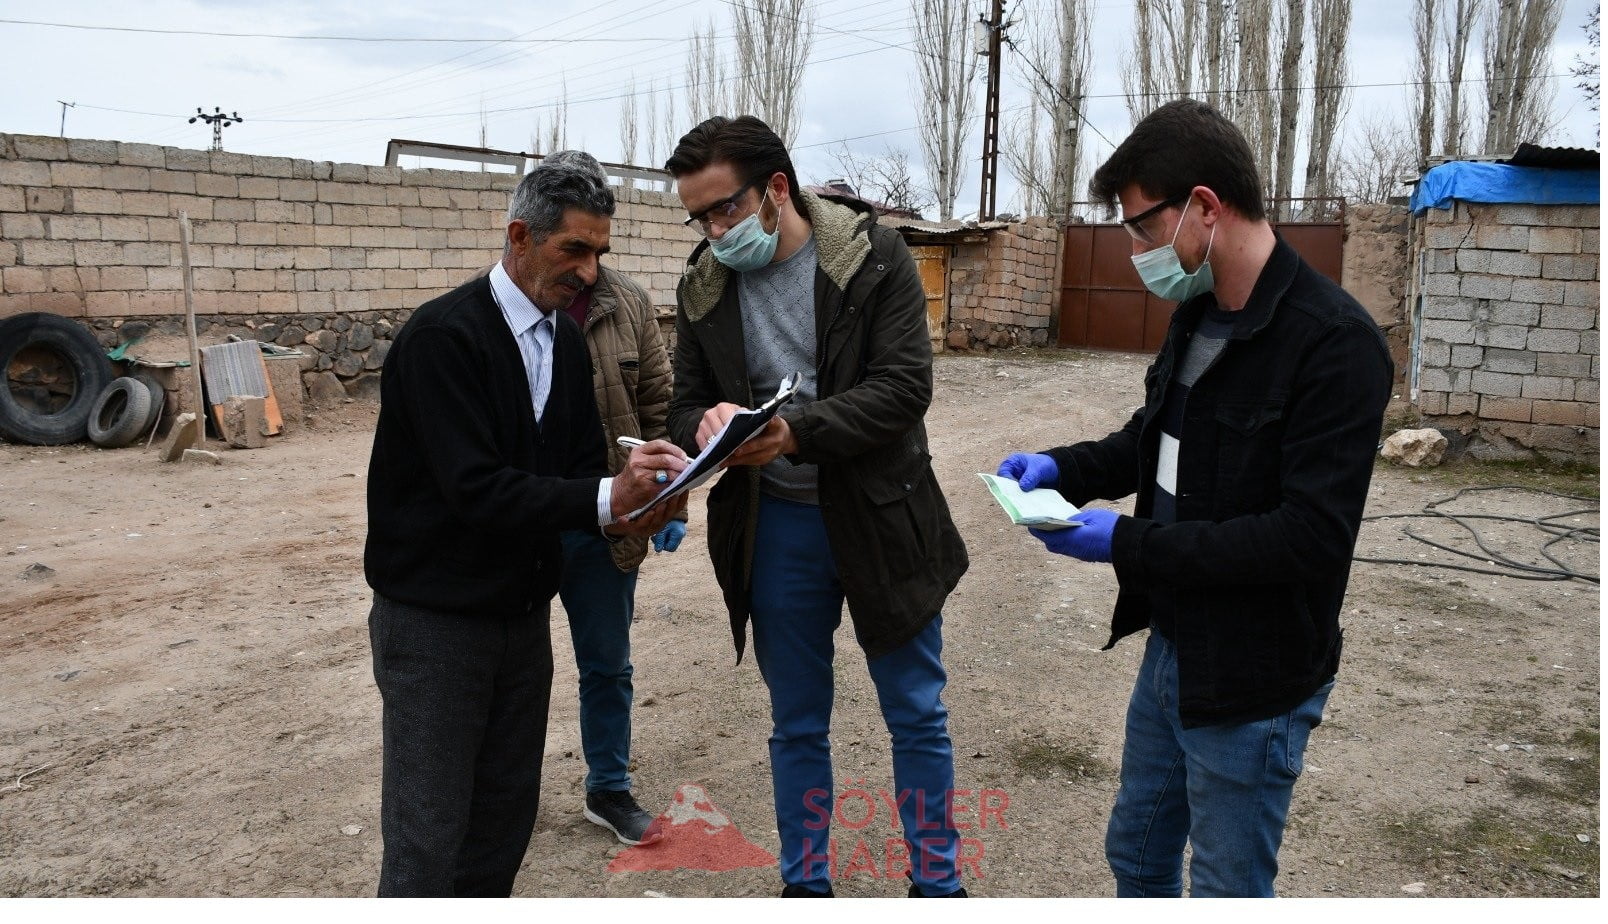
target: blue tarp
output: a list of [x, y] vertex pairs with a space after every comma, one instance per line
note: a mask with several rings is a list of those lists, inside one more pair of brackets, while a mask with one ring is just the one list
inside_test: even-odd
[[1423, 175], [1412, 196], [1410, 206], [1413, 216], [1420, 216], [1429, 208], [1450, 209], [1454, 200], [1483, 203], [1568, 204], [1598, 204], [1600, 200], [1600, 178], [1597, 171], [1547, 169], [1478, 162], [1456, 161], [1434, 167]]

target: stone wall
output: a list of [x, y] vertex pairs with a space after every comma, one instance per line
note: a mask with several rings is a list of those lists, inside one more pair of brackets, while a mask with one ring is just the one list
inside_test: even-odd
[[1057, 259], [1060, 237], [1058, 227], [1048, 219], [1031, 218], [1024, 222], [988, 232], [986, 243], [955, 245], [949, 273], [949, 320], [946, 346], [958, 349], [981, 349], [1020, 346], [1042, 347], [1049, 343], [1051, 321], [1055, 307]]
[[[301, 348], [314, 356], [308, 375], [324, 372], [344, 387], [373, 369], [389, 344], [387, 325], [398, 326], [411, 308], [455, 287], [493, 262], [501, 252], [508, 196], [519, 177], [508, 173], [368, 166], [104, 141], [0, 134], [0, 318], [36, 310], [84, 319], [114, 346], [128, 320], [173, 322], [184, 315], [179, 215], [186, 212], [191, 220], [194, 302], [204, 342], [216, 342], [224, 331]], [[637, 279], [668, 314], [682, 265], [697, 237], [677, 220], [685, 217], [673, 193], [617, 188], [619, 204], [612, 230], [610, 264]]]
[[1489, 456], [1524, 455], [1530, 452], [1595, 458], [1599, 444], [1599, 211], [1596, 206], [1485, 205], [1456, 202], [1453, 210], [1430, 209], [1422, 223], [1423, 279], [1418, 406], [1430, 425], [1469, 436], [1471, 452]]
[[1409, 230], [1410, 212], [1406, 207], [1381, 204], [1348, 205], [1345, 215], [1341, 284], [1368, 312], [1384, 333], [1399, 377], [1404, 376], [1409, 362], [1410, 325], [1406, 321], [1406, 291], [1411, 263]]

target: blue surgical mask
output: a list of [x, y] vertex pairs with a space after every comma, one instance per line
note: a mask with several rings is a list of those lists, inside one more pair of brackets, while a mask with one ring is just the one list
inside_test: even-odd
[[[1181, 302], [1214, 289], [1214, 279], [1209, 259], [1211, 248], [1215, 235], [1215, 224], [1212, 228], [1206, 253], [1199, 268], [1192, 274], [1184, 271], [1174, 246], [1184, 220], [1182, 215], [1172, 242], [1165, 246], [1133, 256], [1131, 259], [1145, 287], [1159, 298]], [[1184, 213], [1186, 217], [1190, 203], [1186, 203]]]
[[[780, 221], [779, 214], [775, 231], [765, 232], [757, 212], [729, 229], [718, 239], [710, 239], [710, 246], [716, 259], [731, 270], [741, 273], [758, 269], [770, 263], [779, 243]], [[768, 188], [760, 210], [769, 200]]]

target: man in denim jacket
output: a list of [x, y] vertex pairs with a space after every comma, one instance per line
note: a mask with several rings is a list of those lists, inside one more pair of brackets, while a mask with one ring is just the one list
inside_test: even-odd
[[1142, 120], [1093, 177], [1090, 191], [1109, 206], [1119, 200], [1140, 276], [1157, 297], [1180, 301], [1160, 352], [1145, 378], [1145, 405], [1118, 431], [1098, 440], [1007, 458], [998, 470], [1027, 488], [1056, 487], [1072, 504], [1137, 495], [1133, 517], [1098, 508], [1084, 509], [1075, 528], [1035, 533], [1053, 552], [1114, 566], [1120, 587], [1107, 648], [1129, 634], [1151, 630], [1129, 707], [1118, 791], [1105, 846], [1120, 896], [1180, 896], [1184, 845], [1192, 844], [1191, 895], [1271, 896], [1286, 815], [1310, 731], [1320, 722], [1342, 651], [1338, 619], [1394, 370], [1379, 329], [1353, 298], [1306, 264], [1268, 224], [1253, 154], [1237, 128], [1210, 106], [1188, 99], [1167, 103]]

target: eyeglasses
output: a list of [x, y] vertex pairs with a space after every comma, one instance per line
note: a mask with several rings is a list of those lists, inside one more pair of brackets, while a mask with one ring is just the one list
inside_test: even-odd
[[1152, 244], [1156, 243], [1154, 236], [1141, 225], [1168, 207], [1173, 207], [1189, 199], [1191, 193], [1184, 193], [1163, 201], [1133, 217], [1124, 219], [1120, 221], [1121, 226], [1135, 239], [1145, 244]]
[[729, 220], [735, 216], [739, 210], [738, 201], [743, 198], [746, 192], [758, 185], [759, 181], [752, 180], [742, 186], [731, 196], [714, 204], [699, 214], [691, 215], [682, 223], [689, 228], [698, 227], [706, 237], [710, 233], [712, 220]]

